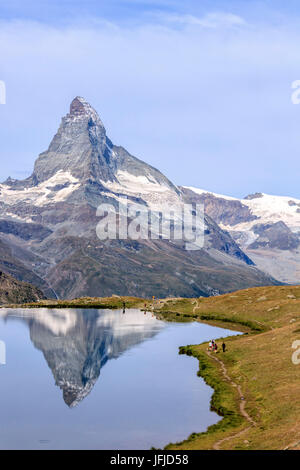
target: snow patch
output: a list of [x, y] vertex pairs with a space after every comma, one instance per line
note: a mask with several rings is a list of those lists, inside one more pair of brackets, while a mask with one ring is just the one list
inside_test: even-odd
[[[251, 231], [252, 227], [257, 224], [262, 224], [275, 223], [280, 221], [284, 222], [294, 233], [300, 231], [300, 200], [289, 196], [275, 196], [262, 193], [262, 197], [251, 199], [241, 199], [222, 195], [205, 190], [189, 187], [184, 187], [198, 194], [210, 194], [221, 199], [234, 201], [238, 201], [249, 208], [252, 215], [259, 217], [255, 220], [244, 222], [231, 226], [227, 226], [220, 224], [221, 228], [230, 231]], [[253, 240], [253, 234], [249, 237]]]
[[[65, 172], [61, 169], [52, 177], [36, 186], [19, 190], [16, 190], [4, 184], [0, 184], [0, 202], [9, 205], [14, 205], [22, 202], [36, 206], [42, 206], [63, 201], [67, 199], [71, 193], [77, 189], [80, 184], [79, 180], [72, 176], [70, 172]], [[57, 186], [63, 185], [67, 184], [68, 185], [64, 188], [56, 190]]]
[[123, 170], [119, 170], [116, 175], [118, 182], [101, 182], [105, 187], [114, 193], [120, 193], [129, 196], [143, 199], [152, 210], [166, 210], [172, 206], [181, 206], [182, 202], [176, 192], [172, 190], [166, 185], [161, 184], [149, 174], [137, 176]]
[[195, 193], [200, 195], [205, 194], [209, 194], [214, 196], [218, 198], [221, 198], [227, 200], [238, 200], [238, 199], [233, 197], [221, 195], [213, 192], [197, 188], [188, 186], [183, 186], [183, 188], [187, 189], [194, 192]]

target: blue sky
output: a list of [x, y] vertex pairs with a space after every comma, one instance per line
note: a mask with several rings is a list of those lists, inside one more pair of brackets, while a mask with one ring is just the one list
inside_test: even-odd
[[84, 96], [98, 111], [113, 142], [122, 145], [135, 155], [160, 169], [177, 184], [201, 187], [212, 191], [240, 197], [255, 191], [300, 197], [299, 175], [300, 165], [300, 107], [291, 103], [291, 83], [300, 78], [300, 6], [297, 0], [281, 1], [161, 0], [144, 1], [136, 0], [62, 0], [28, 1], [0, 0], [0, 79], [5, 81], [7, 89], [7, 105], [0, 105], [0, 181], [10, 176], [22, 179], [30, 174], [38, 154], [46, 149], [71, 101], [75, 95]]

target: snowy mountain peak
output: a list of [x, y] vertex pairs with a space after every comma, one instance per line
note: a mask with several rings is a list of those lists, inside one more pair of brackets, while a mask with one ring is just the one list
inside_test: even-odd
[[[63, 117], [58, 130], [50, 144], [47, 151], [41, 153], [35, 163], [34, 171], [31, 177], [24, 181], [7, 181], [4, 186], [14, 189], [13, 193], [6, 192], [6, 199], [10, 196], [9, 200], [15, 200], [17, 195], [20, 201], [24, 190], [29, 190], [35, 197], [30, 201], [39, 204], [49, 204], [67, 199], [72, 196], [74, 191], [83, 188], [85, 196], [93, 206], [97, 207], [103, 200], [103, 193], [120, 193], [135, 198], [152, 201], [157, 199], [161, 200], [161, 193], [168, 193], [168, 199], [177, 202], [181, 192], [159, 171], [142, 161], [129, 154], [124, 148], [114, 145], [107, 136], [105, 128], [96, 111], [84, 98], [76, 96], [71, 103], [69, 112]], [[51, 194], [47, 192], [51, 187]]]
[[59, 129], [50, 144], [48, 150], [40, 155], [35, 164], [34, 173], [34, 180], [40, 183], [47, 180], [60, 171], [71, 173], [73, 177], [77, 178], [83, 182], [89, 179], [99, 180], [101, 178], [105, 180], [113, 179], [112, 173], [109, 167], [109, 157], [107, 147], [107, 138], [104, 126], [97, 113], [85, 99], [77, 96], [72, 102], [70, 106], [70, 113], [63, 117]]
[[96, 111], [84, 98], [78, 96], [73, 99], [73, 100], [70, 105], [70, 110], [69, 117], [74, 118], [72, 119], [81, 118], [86, 118], [91, 119], [93, 123], [99, 125], [104, 128], [104, 126], [97, 112]]
[[76, 97], [75, 97], [71, 103], [70, 108], [70, 114], [73, 115], [84, 114], [89, 113], [90, 109], [92, 109], [90, 105], [84, 98], [78, 96]]
[[[4, 246], [0, 252], [0, 266], [10, 266], [11, 274], [20, 273], [18, 278], [35, 282], [56, 297], [71, 298], [78, 296], [134, 295], [149, 297], [213, 295], [239, 288], [260, 285], [273, 285], [276, 281], [255, 268], [250, 258], [246, 256], [229, 234], [223, 230], [207, 215], [204, 220], [204, 245], [192, 253], [185, 248], [184, 239], [175, 240], [159, 237], [160, 228], [153, 227], [154, 238], [128, 239], [109, 239], [105, 244], [96, 236], [99, 219], [97, 209], [102, 204], [109, 204], [119, 211], [131, 203], [142, 212], [152, 210], [164, 232], [171, 228], [172, 220], [167, 217], [167, 224], [160, 223], [160, 214], [172, 211], [177, 226], [182, 225], [183, 204], [194, 202], [192, 190], [187, 195], [158, 170], [127, 152], [123, 147], [114, 145], [108, 137], [98, 114], [84, 98], [76, 97], [71, 104], [47, 150], [38, 156], [32, 176], [23, 181], [9, 180], [0, 186], [0, 246], [3, 239]], [[288, 239], [289, 246], [294, 246], [296, 242], [284, 225], [271, 228], [270, 237], [279, 231]], [[240, 202], [233, 201], [236, 206], [242, 207], [243, 215], [248, 216], [250, 209]], [[66, 397], [68, 403], [74, 403], [74, 389]], [[11, 248], [11, 256], [6, 257]]]
[[298, 284], [300, 277], [299, 272], [300, 250], [300, 200], [290, 196], [278, 196], [261, 193], [250, 194], [243, 199], [234, 198], [191, 187], [184, 187], [183, 191], [191, 198], [204, 204], [206, 213], [216, 221], [222, 229], [228, 231], [241, 248], [255, 263], [261, 269], [269, 273], [281, 281]]
[[[249, 195], [242, 199], [224, 195], [197, 188], [184, 186], [184, 190], [195, 194], [201, 198], [206, 205], [210, 204], [211, 208], [214, 207], [214, 211], [210, 215], [222, 226], [228, 230], [230, 228], [234, 230], [244, 229], [246, 223], [251, 225], [258, 223], [268, 224], [282, 221], [294, 232], [300, 231], [300, 200], [289, 196], [279, 196], [262, 193], [256, 193]], [[239, 207], [239, 211], [233, 218], [233, 213], [237, 211]], [[226, 211], [223, 209], [226, 205]], [[245, 224], [241, 227], [241, 223]], [[242, 212], [242, 207], [245, 210]], [[218, 205], [218, 212], [216, 209]]]

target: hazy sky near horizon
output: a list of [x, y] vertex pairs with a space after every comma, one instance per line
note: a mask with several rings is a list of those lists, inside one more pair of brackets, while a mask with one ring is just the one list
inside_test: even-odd
[[0, 80], [6, 81], [7, 103], [0, 106], [0, 182], [10, 176], [21, 179], [31, 174], [34, 162], [40, 152], [46, 150], [73, 98], [78, 95], [85, 97], [99, 113], [109, 136], [115, 144], [124, 146], [129, 152], [161, 170], [176, 184], [198, 187], [216, 192], [239, 197], [258, 191], [267, 193], [300, 197], [300, 105], [292, 105], [292, 81], [300, 80], [300, 5], [298, 0], [228, 0], [147, 0], [39, 0], [0, 0]]

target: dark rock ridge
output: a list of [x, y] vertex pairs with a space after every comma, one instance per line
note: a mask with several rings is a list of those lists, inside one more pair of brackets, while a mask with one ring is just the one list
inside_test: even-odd
[[258, 217], [252, 214], [250, 208], [243, 204], [239, 200], [229, 199], [218, 197], [213, 194], [208, 192], [206, 193], [198, 194], [187, 188], [181, 188], [183, 192], [190, 201], [204, 204], [206, 214], [210, 216], [216, 223], [230, 226], [238, 224], [242, 222], [250, 222], [258, 219]]
[[5, 236], [5, 242], [1, 237], [2, 234], [0, 232], [0, 270], [12, 276], [19, 281], [23, 281], [37, 287], [40, 290], [48, 297], [51, 298], [56, 297], [54, 291], [49, 287], [49, 283], [44, 280], [41, 275], [37, 274], [32, 268], [32, 266], [40, 267], [42, 272], [46, 268], [47, 264], [44, 260], [30, 251], [19, 246], [19, 244], [13, 244], [7, 236]]
[[[96, 235], [96, 227], [99, 221], [96, 211], [100, 203], [108, 203], [116, 207], [129, 201], [147, 209], [163, 211], [171, 207], [181, 210], [183, 203], [198, 201], [181, 188], [177, 187], [158, 170], [131, 155], [122, 147], [114, 145], [107, 136], [105, 128], [97, 113], [83, 98], [76, 97], [71, 104], [70, 111], [64, 118], [47, 151], [40, 154], [35, 164], [33, 174], [24, 181], [8, 180], [0, 186], [0, 239], [8, 248], [12, 262], [8, 262], [5, 252], [2, 258], [0, 244], [0, 266], [4, 263], [11, 274], [28, 281], [30, 277], [33, 283], [44, 290], [48, 297], [72, 298], [84, 295], [101, 296], [120, 294], [143, 296], [184, 296], [188, 297], [212, 295], [252, 286], [277, 284], [276, 280], [258, 270], [250, 259], [227, 232], [221, 229], [218, 224], [222, 217], [222, 210], [218, 202], [211, 198], [206, 201], [213, 208], [205, 217], [205, 238], [203, 247], [191, 252], [186, 250], [184, 242], [171, 240], [99, 240]], [[229, 204], [232, 220], [245, 220], [251, 217], [247, 208], [240, 204], [236, 208]]]
[[258, 224], [253, 226], [254, 233], [259, 234], [258, 238], [253, 243], [249, 245], [249, 249], [267, 248], [283, 250], [292, 250], [298, 247], [300, 242], [299, 235], [292, 232], [288, 226], [284, 222], [280, 221], [272, 224]]
[[29, 284], [24, 282], [21, 282], [9, 275], [1, 271], [0, 272], [0, 305], [10, 304], [15, 303], [21, 303], [34, 302], [39, 301], [45, 299], [44, 294], [40, 290]]
[[243, 199], [248, 200], [258, 199], [263, 197], [263, 194], [258, 192], [256, 192], [256, 193], [248, 195]]
[[13, 222], [15, 221], [0, 220], [0, 232], [4, 234], [11, 234], [22, 239], [27, 241], [30, 240], [42, 241], [49, 236], [52, 232], [51, 230], [39, 224], [27, 223]]

